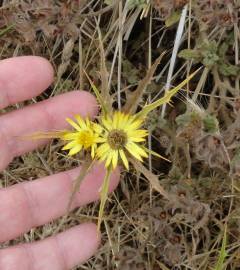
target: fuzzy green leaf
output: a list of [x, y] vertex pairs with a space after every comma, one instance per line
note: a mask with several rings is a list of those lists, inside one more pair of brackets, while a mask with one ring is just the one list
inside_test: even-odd
[[165, 21], [165, 23], [166, 27], [169, 27], [173, 25], [178, 22], [181, 16], [181, 11], [176, 11], [172, 13]]
[[206, 117], [204, 117], [203, 122], [205, 131], [211, 133], [217, 133], [215, 132], [219, 131], [219, 125], [218, 121], [215, 116], [210, 115], [206, 115]]
[[233, 65], [227, 63], [221, 62], [218, 67], [220, 73], [225, 76], [236, 76], [240, 74], [240, 67]]
[[181, 50], [178, 55], [178, 56], [187, 60], [192, 60], [192, 59], [198, 62], [201, 60], [201, 54], [199, 50], [191, 49], [183, 49], [185, 50]]

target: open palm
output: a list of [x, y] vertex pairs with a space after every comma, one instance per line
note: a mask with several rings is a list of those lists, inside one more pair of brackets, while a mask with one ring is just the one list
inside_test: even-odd
[[[33, 181], [17, 184], [11, 187], [0, 189], [0, 242], [11, 240], [35, 227], [42, 225], [64, 214], [67, 206], [72, 183], [79, 173], [80, 167], [72, 170], [53, 175]], [[44, 140], [38, 141], [19, 140], [19, 136], [30, 134], [39, 131], [59, 130], [66, 127], [65, 118], [76, 114], [94, 116], [97, 112], [97, 105], [93, 96], [83, 91], [72, 91], [26, 107], [0, 116], [0, 170], [4, 169], [14, 157], [19, 156], [48, 142]], [[100, 239], [94, 224], [86, 223], [75, 227], [67, 231], [38, 242], [5, 248], [0, 250], [0, 270], [55, 270], [70, 269], [79, 263], [83, 262], [93, 255], [99, 245]], [[41, 57], [28, 56], [12, 58], [0, 61], [0, 110], [12, 104], [29, 99], [39, 94], [47, 88], [53, 81], [53, 70], [49, 62]], [[97, 165], [84, 180], [78, 193], [73, 203], [73, 207], [81, 206], [99, 199], [99, 191], [105, 172], [103, 166]], [[118, 184], [119, 176], [116, 171], [111, 180], [111, 190]]]

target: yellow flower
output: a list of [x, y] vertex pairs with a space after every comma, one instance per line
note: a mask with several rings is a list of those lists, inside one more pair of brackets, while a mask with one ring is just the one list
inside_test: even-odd
[[129, 169], [129, 164], [127, 156], [129, 154], [142, 162], [142, 158], [149, 156], [145, 150], [139, 143], [145, 142], [147, 140], [145, 138], [148, 134], [147, 130], [140, 129], [143, 123], [143, 119], [134, 117], [135, 116], [118, 111], [114, 112], [112, 117], [108, 116], [102, 117], [101, 121], [104, 130], [102, 136], [102, 143], [98, 147], [96, 151], [96, 155], [100, 160], [105, 162], [105, 166], [108, 168], [112, 166], [113, 170], [117, 166], [119, 158], [120, 157], [126, 169]]
[[70, 150], [68, 154], [70, 156], [74, 155], [79, 152], [83, 149], [86, 150], [91, 147], [91, 157], [94, 158], [97, 145], [97, 143], [102, 142], [102, 140], [100, 136], [101, 131], [102, 133], [102, 128], [97, 124], [91, 121], [87, 118], [88, 119], [83, 120], [79, 114], [75, 116], [77, 123], [72, 120], [68, 118], [65, 120], [76, 130], [74, 131], [66, 131], [60, 138], [66, 141], [71, 141], [65, 145], [62, 149], [65, 150]]

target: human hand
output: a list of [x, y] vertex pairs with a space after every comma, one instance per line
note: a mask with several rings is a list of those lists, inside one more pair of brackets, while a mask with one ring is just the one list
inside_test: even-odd
[[[28, 182], [21, 183], [10, 187], [0, 189], [0, 243], [13, 239], [35, 227], [42, 225], [65, 214], [73, 181], [79, 174], [80, 168], [71, 170]], [[28, 135], [38, 131], [44, 131], [64, 129], [67, 125], [65, 118], [78, 114], [85, 116], [94, 116], [97, 112], [97, 104], [93, 96], [83, 91], [72, 91], [26, 107], [0, 116], [0, 171], [4, 169], [12, 159], [34, 149], [48, 141], [44, 140], [38, 141], [20, 140], [19, 136]], [[67, 231], [38, 242], [5, 248], [0, 250], [0, 270], [50, 270], [70, 269], [77, 264], [85, 261], [94, 254], [99, 244], [100, 240], [95, 224], [87, 223], [75, 227]], [[7, 59], [0, 61], [0, 109], [12, 104], [29, 99], [39, 94], [47, 88], [53, 81], [53, 70], [49, 62], [39, 57], [27, 56]], [[74, 200], [72, 208], [92, 202], [99, 198], [99, 190], [105, 173], [103, 165], [96, 165], [83, 182]], [[119, 179], [119, 175], [116, 171], [112, 176], [110, 190], [115, 188]]]

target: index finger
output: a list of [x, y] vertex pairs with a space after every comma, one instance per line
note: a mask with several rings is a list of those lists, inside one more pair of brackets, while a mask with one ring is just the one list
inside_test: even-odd
[[19, 57], [15, 57], [3, 60], [0, 61], [0, 109], [8, 106], [9, 105], [29, 99], [38, 95], [48, 87], [52, 83], [53, 79], [53, 69], [50, 63], [45, 59], [41, 57], [35, 56], [21, 56]]
[[68, 117], [72, 117], [76, 114], [79, 114], [84, 117], [88, 116], [92, 117], [96, 115], [98, 110], [96, 100], [90, 93], [83, 91], [72, 91], [37, 103], [37, 104], [30, 105], [25, 108], [13, 111], [4, 115], [0, 116], [0, 147], [1, 151], [0, 158], [0, 170], [4, 169], [12, 159], [36, 148], [48, 142], [48, 140], [29, 140], [21, 138], [21, 136], [31, 135], [37, 132], [45, 132], [65, 129], [68, 125], [64, 118]]

